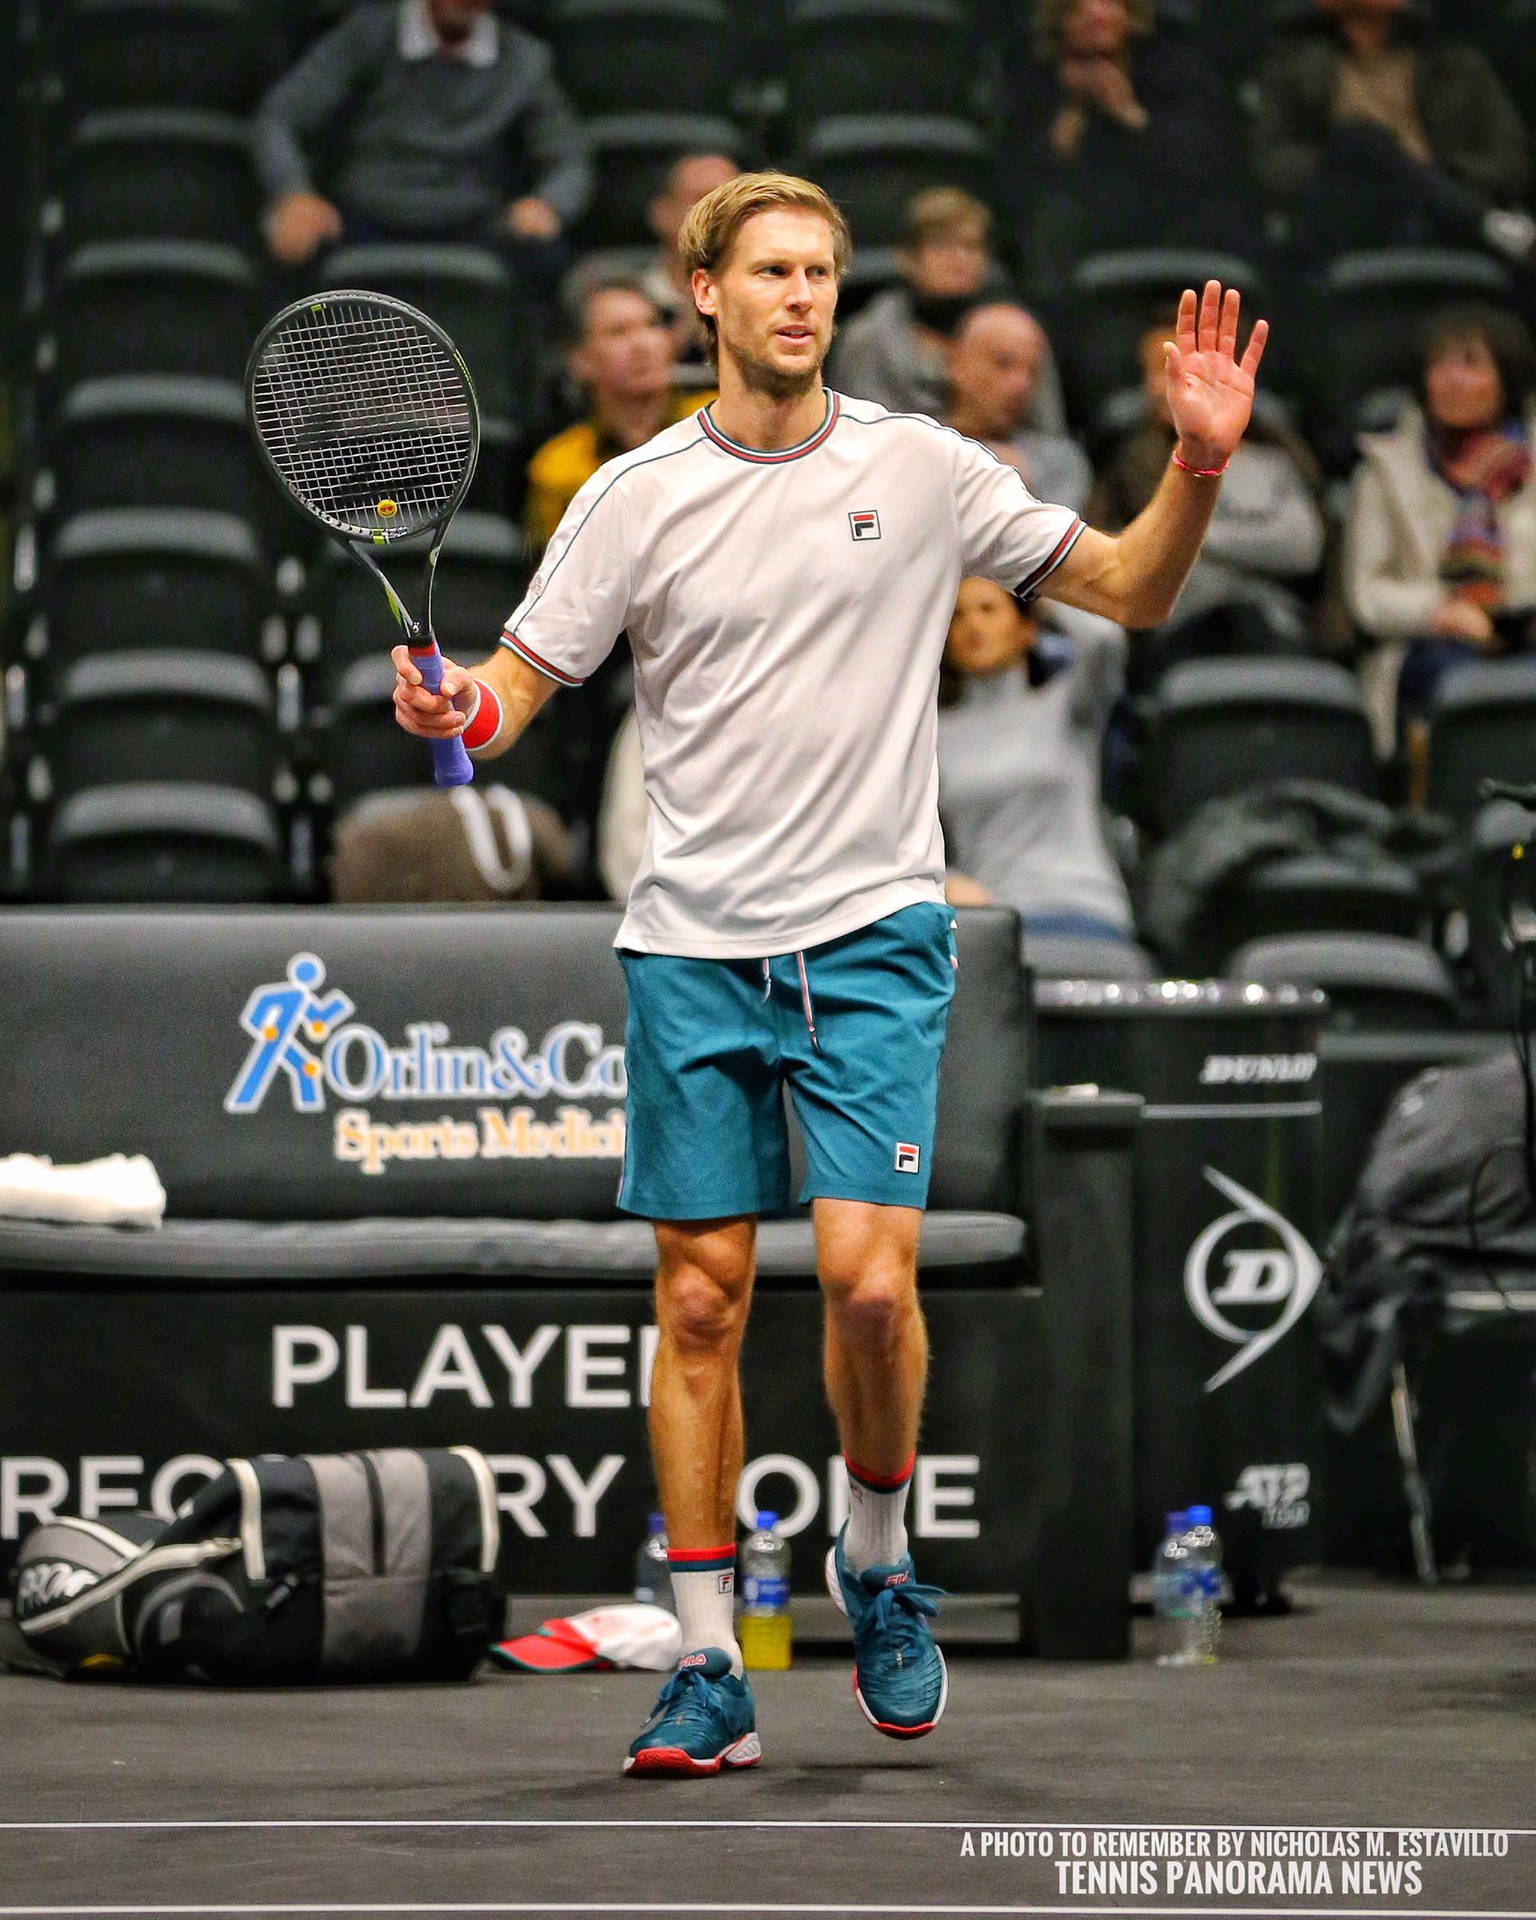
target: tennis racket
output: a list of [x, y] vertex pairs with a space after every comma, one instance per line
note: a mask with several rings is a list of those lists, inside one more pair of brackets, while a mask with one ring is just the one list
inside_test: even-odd
[[[248, 418], [265, 463], [291, 500], [332, 534], [381, 587], [429, 692], [439, 692], [444, 667], [432, 627], [432, 597], [437, 563], [448, 525], [467, 493], [479, 455], [479, 409], [467, 367], [446, 333], [424, 314], [397, 298], [363, 291], [336, 291], [309, 296], [271, 318], [254, 345], [245, 374]], [[423, 536], [428, 537], [422, 619], [416, 619], [378, 564], [377, 553]], [[473, 780], [473, 767], [460, 739], [431, 742], [437, 785], [455, 787]]]

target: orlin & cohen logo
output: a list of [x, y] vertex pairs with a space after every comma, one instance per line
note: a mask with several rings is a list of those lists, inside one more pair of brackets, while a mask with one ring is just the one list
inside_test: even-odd
[[[1321, 1265], [1311, 1245], [1288, 1220], [1234, 1180], [1211, 1167], [1204, 1168], [1205, 1177], [1235, 1208], [1217, 1218], [1200, 1233], [1185, 1256], [1184, 1279], [1186, 1298], [1199, 1321], [1220, 1338], [1237, 1346], [1240, 1350], [1205, 1383], [1205, 1392], [1215, 1392], [1280, 1342], [1303, 1315], [1321, 1283]], [[1222, 1253], [1217, 1282], [1212, 1286], [1211, 1269], [1221, 1243], [1246, 1229], [1251, 1240], [1254, 1228], [1268, 1229], [1279, 1246], [1238, 1245]], [[1265, 1326], [1237, 1325], [1222, 1309], [1273, 1310], [1274, 1317]]]
[[[326, 966], [315, 954], [298, 953], [287, 962], [284, 980], [255, 987], [238, 1019], [252, 1043], [223, 1103], [233, 1116], [256, 1113], [277, 1081], [284, 1082], [296, 1114], [324, 1113], [328, 1092], [344, 1103], [333, 1118], [333, 1156], [377, 1176], [393, 1161], [495, 1158], [623, 1158], [626, 1080], [622, 1045], [609, 1045], [597, 1024], [565, 1020], [550, 1029], [536, 1048], [521, 1028], [498, 1028], [487, 1046], [453, 1045], [448, 1026], [431, 1020], [406, 1024], [404, 1045], [392, 1045], [375, 1029], [354, 1019], [355, 1003], [337, 988], [325, 989]], [[480, 1104], [471, 1116], [448, 1112], [429, 1119], [376, 1122], [361, 1100], [394, 1102], [493, 1101], [499, 1097], [523, 1104]], [[564, 1101], [552, 1119], [542, 1118], [531, 1103], [555, 1097]], [[610, 1102], [601, 1113], [574, 1102]]]

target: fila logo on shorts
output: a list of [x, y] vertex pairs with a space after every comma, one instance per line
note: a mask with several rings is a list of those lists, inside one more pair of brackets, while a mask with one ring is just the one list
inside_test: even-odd
[[897, 1172], [916, 1174], [919, 1170], [920, 1152], [918, 1145], [909, 1143], [896, 1143], [894, 1165]]
[[873, 511], [854, 511], [848, 514], [853, 541], [878, 540], [882, 537], [878, 513]]

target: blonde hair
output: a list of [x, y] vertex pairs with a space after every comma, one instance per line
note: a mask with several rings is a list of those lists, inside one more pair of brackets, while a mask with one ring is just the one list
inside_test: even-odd
[[[1061, 50], [1060, 34], [1063, 17], [1073, 4], [1075, 0], [1036, 0], [1033, 24], [1033, 35], [1036, 58], [1049, 63], [1059, 57]], [[1143, 38], [1151, 37], [1155, 30], [1154, 0], [1125, 0], [1133, 34]]]
[[[727, 261], [742, 226], [756, 214], [781, 208], [799, 209], [822, 216], [831, 231], [835, 273], [841, 280], [853, 251], [847, 220], [823, 189], [807, 179], [772, 170], [740, 174], [705, 194], [687, 211], [676, 245], [682, 265], [690, 277], [695, 270], [716, 271]], [[714, 317], [695, 312], [711, 364], [718, 362], [718, 341]]]
[[920, 191], [907, 204], [905, 220], [905, 243], [908, 251], [917, 251], [926, 243], [950, 237], [964, 230], [978, 230], [984, 244], [990, 242], [993, 220], [989, 207], [963, 189], [952, 187], [934, 187]]

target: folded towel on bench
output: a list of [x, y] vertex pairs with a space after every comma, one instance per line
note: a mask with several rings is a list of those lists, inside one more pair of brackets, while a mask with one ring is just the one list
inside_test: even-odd
[[117, 1153], [85, 1163], [56, 1165], [46, 1157], [15, 1153], [0, 1158], [0, 1216], [61, 1222], [159, 1227], [166, 1207], [166, 1194], [152, 1162], [144, 1155], [127, 1156]]

